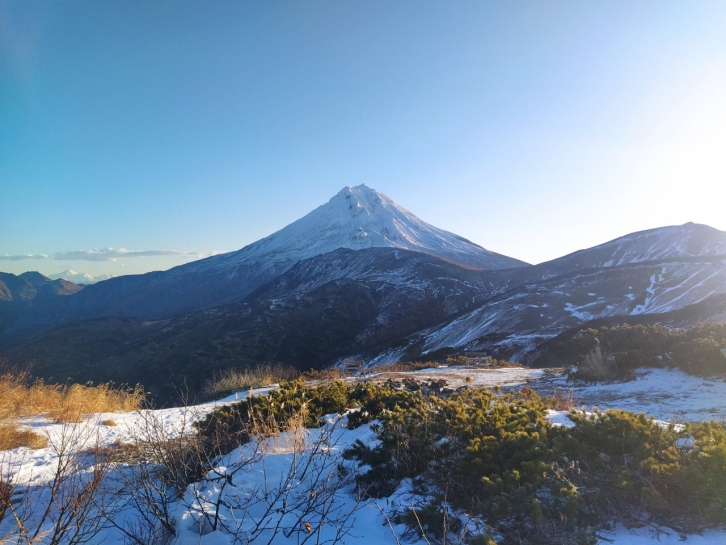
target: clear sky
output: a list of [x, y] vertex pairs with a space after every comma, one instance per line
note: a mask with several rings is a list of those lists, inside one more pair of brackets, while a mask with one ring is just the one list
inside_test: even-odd
[[455, 232], [491, 250], [537, 263], [641, 229], [693, 221], [726, 230], [726, 3], [722, 1], [399, 1], [185, 1], [45, 2], [4, 0], [0, 5], [0, 271], [38, 270], [49, 275], [68, 268], [92, 274], [122, 274], [164, 269], [216, 251], [233, 251], [273, 232], [324, 203], [344, 186], [366, 183], [434, 225]]

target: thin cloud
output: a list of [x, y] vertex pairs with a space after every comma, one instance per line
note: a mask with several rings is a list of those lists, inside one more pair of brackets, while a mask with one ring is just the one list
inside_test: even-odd
[[105, 249], [79, 250], [57, 252], [51, 255], [43, 254], [34, 254], [0, 255], [0, 260], [9, 261], [32, 260], [43, 260], [47, 259], [67, 261], [117, 261], [118, 259], [129, 258], [164, 256], [174, 256], [200, 258], [207, 257], [221, 253], [217, 251], [205, 252], [188, 252], [172, 250], [130, 250], [123, 248], [116, 249], [112, 248]]
[[4, 254], [6, 255], [0, 255], [0, 260], [9, 261], [32, 260], [37, 260], [48, 259], [49, 256], [45, 254], [28, 254], [10, 255]]
[[203, 252], [191, 252], [186, 255], [192, 256], [198, 258], [204, 258], [222, 254], [226, 252], [223, 251], [215, 250], [211, 251]]
[[104, 249], [82, 250], [58, 252], [52, 255], [50, 259], [57, 260], [80, 261], [115, 261], [121, 258], [149, 257], [156, 256], [183, 256], [190, 253], [170, 250], [148, 250], [140, 251], [128, 250], [124, 248], [115, 249], [111, 248]]

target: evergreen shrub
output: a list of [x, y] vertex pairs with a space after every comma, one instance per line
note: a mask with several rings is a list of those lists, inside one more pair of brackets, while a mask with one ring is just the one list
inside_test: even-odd
[[[442, 542], [446, 533], [456, 534], [469, 544], [554, 544], [591, 545], [598, 541], [597, 532], [614, 524], [667, 526], [681, 532], [695, 532], [726, 523], [726, 429], [723, 424], [710, 422], [667, 425], [628, 411], [569, 412], [573, 427], [554, 426], [546, 420], [552, 402], [529, 389], [504, 394], [481, 389], [463, 389], [446, 398], [366, 383], [354, 385], [338, 382], [312, 387], [293, 381], [266, 396], [258, 396], [218, 409], [197, 425], [200, 435], [221, 451], [232, 449], [255, 434], [255, 422], [267, 421], [272, 429], [282, 430], [293, 415], [305, 414], [305, 426], [316, 427], [322, 414], [348, 412], [348, 427], [371, 423], [379, 441], [372, 447], [357, 441], [343, 454], [367, 469], [357, 477], [362, 492], [372, 498], [388, 497], [408, 478], [423, 501], [392, 516], [432, 542]], [[471, 525], [460, 524], [464, 517], [477, 521], [479, 530], [471, 532]], [[218, 442], [220, 434], [228, 438], [226, 442]]]

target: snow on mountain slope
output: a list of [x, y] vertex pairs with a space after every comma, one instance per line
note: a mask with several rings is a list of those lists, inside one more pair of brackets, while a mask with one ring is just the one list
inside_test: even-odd
[[357, 250], [378, 247], [390, 247], [417, 251], [463, 264], [486, 269], [504, 269], [528, 265], [521, 261], [489, 251], [461, 237], [428, 224], [397, 204], [389, 197], [364, 185], [345, 187], [327, 203], [317, 208], [305, 216], [277, 232], [236, 252], [216, 256], [185, 266], [185, 270], [217, 268], [256, 262], [295, 262], [341, 248]]
[[526, 263], [487, 250], [456, 235], [431, 226], [396, 204], [388, 197], [363, 185], [343, 189], [328, 202], [279, 231], [239, 250], [176, 267], [167, 271], [117, 277], [89, 286], [78, 298], [49, 307], [28, 309], [0, 332], [0, 341], [7, 344], [15, 343], [41, 331], [64, 323], [107, 316], [153, 319], [162, 319], [217, 306], [240, 302], [254, 291], [287, 271], [302, 260], [328, 254], [339, 248], [365, 252], [370, 249], [387, 248], [410, 250], [478, 269], [503, 269], [525, 267]]
[[538, 266], [555, 269], [564, 267], [571, 271], [588, 268], [611, 267], [643, 262], [668, 260], [675, 261], [708, 257], [726, 256], [726, 233], [705, 225], [690, 223], [681, 225], [662, 227], [633, 233], [585, 250], [581, 250]]
[[[451, 347], [478, 350], [493, 350], [512, 358], [521, 359], [541, 342], [566, 330], [594, 319], [671, 313], [726, 293], [726, 233], [704, 225], [689, 224], [659, 228], [631, 234], [589, 249], [531, 267], [491, 273], [492, 279], [505, 273], [509, 277], [492, 285], [490, 298], [477, 308], [449, 322], [422, 332], [409, 340], [409, 346], [421, 345], [424, 353]], [[400, 355], [392, 352], [380, 355], [380, 361], [387, 361]]]
[[658, 264], [640, 263], [625, 266], [599, 269], [573, 276], [564, 276], [525, 286], [493, 298], [477, 308], [440, 327], [422, 333], [424, 353], [447, 347], [464, 347], [471, 349], [498, 348], [515, 357], [521, 357], [542, 341], [585, 322], [603, 317], [667, 313], [702, 302], [712, 296], [726, 293], [726, 259], [721, 260]]

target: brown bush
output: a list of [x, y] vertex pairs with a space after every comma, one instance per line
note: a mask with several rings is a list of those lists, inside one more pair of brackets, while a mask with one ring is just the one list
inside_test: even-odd
[[557, 388], [551, 398], [552, 405], [552, 409], [557, 410], [572, 410], [576, 407], [576, 403], [574, 397], [573, 390], [564, 391]]
[[319, 370], [311, 369], [303, 373], [300, 378], [304, 381], [329, 381], [342, 379], [347, 376], [345, 371], [338, 368], [332, 368], [326, 369]]

